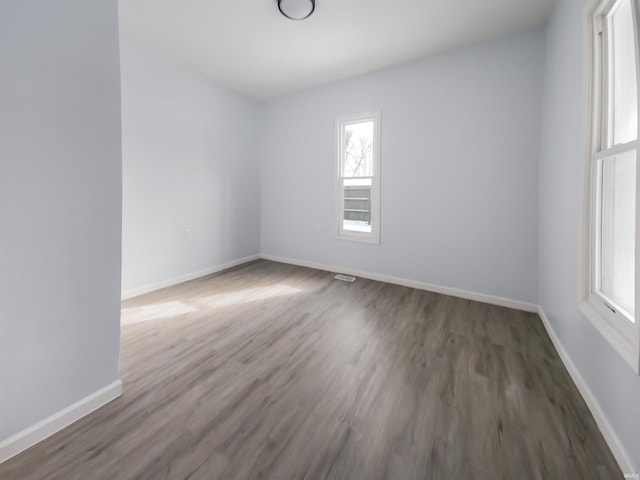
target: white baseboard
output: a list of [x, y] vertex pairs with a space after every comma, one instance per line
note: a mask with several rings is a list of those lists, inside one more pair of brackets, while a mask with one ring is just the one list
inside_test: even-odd
[[120, 396], [122, 392], [122, 385], [120, 379], [49, 417], [30, 427], [0, 442], [0, 464], [43, 440], [111, 401]]
[[327, 271], [346, 274], [354, 276], [432, 292], [504, 307], [512, 308], [518, 310], [536, 313], [538, 312], [538, 306], [534, 304], [505, 298], [496, 296], [436, 285], [426, 283], [407, 279], [348, 268], [334, 265], [330, 265], [276, 256], [268, 254], [261, 254], [260, 258], [277, 262], [312, 268]]
[[625, 473], [635, 473], [640, 472], [639, 466], [634, 466], [629, 455], [606, 417], [599, 403], [565, 349], [556, 334], [551, 324], [542, 307], [538, 307], [538, 313], [548, 334], [552, 341], [562, 361], [579, 391], [584, 399], [608, 445], [617, 461], [621, 469]]
[[260, 255], [252, 255], [222, 264], [193, 272], [183, 275], [127, 290], [121, 293], [121, 300], [125, 300], [131, 298], [147, 293], [205, 276], [245, 263], [258, 259]]

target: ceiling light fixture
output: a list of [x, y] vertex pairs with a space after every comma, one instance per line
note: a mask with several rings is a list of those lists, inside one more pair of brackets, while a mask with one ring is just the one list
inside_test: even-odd
[[315, 0], [278, 0], [278, 7], [281, 13], [288, 18], [294, 20], [302, 20], [310, 16], [314, 12], [315, 6]]

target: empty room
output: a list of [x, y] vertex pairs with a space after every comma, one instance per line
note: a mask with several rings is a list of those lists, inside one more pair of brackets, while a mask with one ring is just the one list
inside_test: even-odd
[[638, 151], [640, 0], [49, 0], [0, 0], [0, 480], [393, 479], [640, 479], [640, 201]]

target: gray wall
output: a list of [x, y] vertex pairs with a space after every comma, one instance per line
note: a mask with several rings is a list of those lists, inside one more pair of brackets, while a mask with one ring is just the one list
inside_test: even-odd
[[[263, 106], [261, 126], [261, 247], [263, 253], [347, 267], [517, 300], [537, 303], [537, 233], [539, 132], [544, 58], [544, 30], [535, 30], [268, 102]], [[334, 117], [378, 109], [382, 110], [381, 157], [381, 245], [368, 245], [335, 239], [334, 167], [335, 161]], [[316, 223], [322, 223], [323, 231], [316, 232]]]
[[[256, 151], [257, 104], [122, 41], [121, 46], [122, 96], [123, 218], [123, 266], [122, 279], [124, 292], [213, 267], [251, 255], [259, 254], [259, 168]], [[192, 230], [188, 239], [184, 239], [186, 229]]]
[[0, 1], [0, 235], [0, 441], [32, 425], [104, 387], [118, 379], [121, 236], [121, 165], [120, 94], [117, 1], [59, 0], [55, 2], [42, 1], [4, 0]]
[[579, 223], [581, 216], [581, 186], [585, 144], [583, 79], [584, 73], [583, 56], [584, 0], [560, 0], [555, 6], [547, 31], [546, 63], [540, 165], [540, 195], [539, 218], [540, 270], [539, 280], [540, 302], [557, 335], [591, 390], [632, 459], [636, 469], [640, 469], [640, 442], [637, 437], [640, 430], [640, 379], [577, 309], [578, 293], [578, 271]]

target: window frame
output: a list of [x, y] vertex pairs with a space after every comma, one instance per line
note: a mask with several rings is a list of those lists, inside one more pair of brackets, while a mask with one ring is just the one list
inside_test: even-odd
[[[341, 116], [336, 118], [336, 155], [337, 159], [335, 163], [336, 213], [336, 239], [349, 240], [372, 244], [380, 244], [380, 152], [381, 110], [376, 110], [363, 113]], [[343, 229], [344, 211], [343, 164], [343, 160], [345, 156], [345, 151], [343, 138], [344, 126], [373, 120], [372, 164], [373, 168], [372, 183], [370, 192], [371, 212], [371, 232], [361, 232]]]
[[[639, 152], [640, 127], [635, 140], [623, 144], [613, 145], [613, 133], [610, 129], [612, 110], [609, 80], [611, 64], [607, 61], [611, 53], [609, 38], [608, 17], [621, 0], [593, 0], [586, 10], [586, 77], [586, 146], [584, 174], [583, 226], [581, 234], [581, 255], [579, 309], [632, 368], [636, 374], [640, 373], [640, 296], [637, 291], [640, 284], [640, 197], [640, 178]], [[622, 312], [616, 311], [597, 290], [599, 275], [598, 252], [601, 192], [601, 164], [606, 159], [635, 149], [636, 159], [635, 285], [635, 322], [630, 321]], [[636, 87], [639, 91], [637, 108], [640, 112], [640, 56], [638, 22], [639, 16], [637, 0], [630, 0], [634, 22], [636, 69]]]

